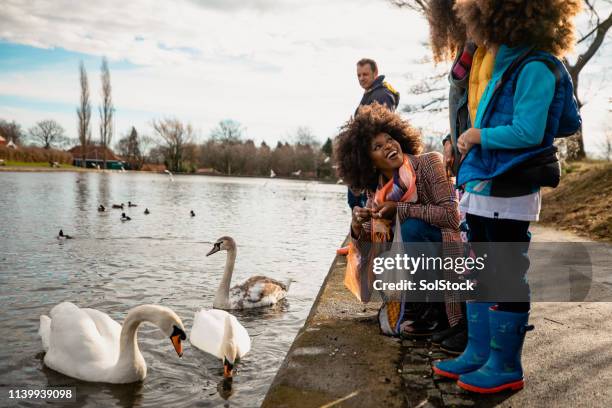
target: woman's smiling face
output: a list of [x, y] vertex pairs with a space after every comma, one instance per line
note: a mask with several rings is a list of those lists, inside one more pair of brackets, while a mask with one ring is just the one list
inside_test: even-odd
[[384, 133], [380, 133], [371, 140], [369, 155], [375, 167], [384, 174], [387, 175], [394, 170], [402, 166], [403, 162], [403, 153], [400, 144], [388, 134]]

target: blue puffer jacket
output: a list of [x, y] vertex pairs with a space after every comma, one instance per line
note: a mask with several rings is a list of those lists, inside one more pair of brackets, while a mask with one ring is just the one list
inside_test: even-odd
[[480, 124], [481, 129], [498, 127], [512, 124], [514, 111], [513, 98], [517, 80], [523, 67], [528, 63], [534, 61], [540, 61], [546, 64], [556, 76], [555, 92], [549, 108], [543, 140], [539, 146], [515, 149], [483, 149], [481, 145], [477, 145], [472, 148], [461, 164], [457, 180], [457, 185], [462, 185], [467, 182], [475, 180], [488, 180], [504, 173], [524, 161], [544, 151], [552, 145], [555, 137], [568, 136], [575, 133], [581, 126], [581, 119], [573, 92], [573, 85], [569, 74], [561, 61], [549, 53], [524, 49], [506, 70], [500, 80], [496, 81], [492, 97], [487, 105]]

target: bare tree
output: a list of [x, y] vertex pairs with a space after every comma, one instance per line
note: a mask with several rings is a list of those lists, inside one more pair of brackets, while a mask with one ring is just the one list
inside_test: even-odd
[[[588, 43], [586, 50], [579, 55], [573, 65], [565, 57], [563, 61], [569, 72], [573, 82], [575, 96], [578, 103], [579, 109], [584, 105], [578, 94], [579, 76], [581, 72], [586, 65], [593, 57], [601, 47], [608, 31], [612, 25], [612, 11], [605, 19], [599, 15], [596, 5], [596, 0], [584, 0], [585, 7], [589, 14], [589, 25], [587, 33], [582, 36], [577, 42], [577, 44]], [[578, 149], [573, 159], [583, 159], [586, 155], [584, 145], [583, 137], [581, 128], [577, 137]], [[611, 1], [604, 1], [604, 3], [611, 4]]]
[[185, 125], [177, 119], [168, 118], [161, 120], [155, 120], [151, 123], [155, 132], [164, 142], [164, 151], [167, 164], [171, 171], [176, 172], [183, 171], [183, 158], [185, 146], [193, 141], [194, 135], [193, 129], [190, 124]]
[[101, 76], [102, 88], [101, 92], [103, 101], [103, 105], [99, 107], [100, 121], [100, 143], [103, 148], [103, 169], [107, 168], [106, 159], [107, 161], [106, 155], [107, 149], [111, 142], [113, 134], [113, 118], [114, 108], [112, 102], [111, 92], [112, 90], [110, 80], [110, 71], [109, 71], [107, 59], [103, 57], [101, 68]]
[[33, 127], [29, 129], [29, 134], [32, 140], [46, 149], [50, 149], [54, 146], [58, 147], [65, 144], [70, 140], [65, 136], [65, 132], [62, 126], [54, 120], [49, 119], [40, 121]]
[[0, 135], [7, 139], [7, 141], [11, 141], [15, 144], [20, 144], [24, 136], [24, 132], [22, 130], [20, 125], [14, 121], [10, 122], [6, 121], [7, 120], [0, 119]]
[[132, 127], [131, 131], [118, 141], [116, 148], [119, 153], [125, 160], [128, 164], [131, 170], [138, 170], [142, 166], [143, 156], [140, 146], [140, 139], [135, 127]]
[[231, 119], [226, 119], [219, 122], [219, 124], [211, 131], [210, 136], [213, 142], [219, 146], [217, 150], [219, 159], [221, 161], [219, 170], [229, 175], [232, 174], [233, 166], [239, 149], [234, 149], [233, 146], [242, 142], [242, 137], [244, 130], [240, 123]]
[[81, 89], [80, 104], [77, 109], [78, 123], [78, 136], [81, 147], [81, 156], [82, 158], [81, 163], [82, 167], [86, 167], [86, 161], [87, 147], [91, 141], [91, 130], [90, 126], [91, 114], [91, 104], [89, 100], [89, 90], [87, 74], [82, 60], [79, 67], [80, 75], [80, 85]]
[[212, 130], [210, 135], [213, 140], [221, 142], [226, 142], [233, 143], [241, 141], [243, 134], [244, 130], [241, 124], [235, 120], [229, 119], [224, 119]]

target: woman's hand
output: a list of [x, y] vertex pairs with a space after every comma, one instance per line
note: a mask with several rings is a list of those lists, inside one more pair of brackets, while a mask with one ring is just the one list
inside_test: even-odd
[[352, 216], [352, 220], [354, 224], [358, 224], [360, 226], [371, 218], [371, 209], [369, 208], [364, 208], [357, 206], [356, 205], [353, 209]]
[[391, 201], [387, 201], [372, 210], [372, 218], [384, 219], [393, 220], [395, 217], [397, 210], [397, 202]]
[[352, 217], [351, 228], [355, 236], [359, 236], [360, 232], [361, 232], [362, 224], [367, 221], [371, 218], [371, 209], [367, 208], [363, 208], [358, 206], [353, 207]]
[[476, 128], [470, 128], [463, 133], [459, 138], [457, 144], [458, 149], [462, 155], [466, 155], [472, 147], [476, 144], [481, 144], [481, 130]]

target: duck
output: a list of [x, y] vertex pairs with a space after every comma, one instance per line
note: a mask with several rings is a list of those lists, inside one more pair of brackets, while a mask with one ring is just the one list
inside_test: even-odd
[[137, 207], [137, 204], [133, 203], [130, 201], [128, 201], [128, 207]]
[[263, 276], [253, 276], [240, 285], [236, 285], [230, 289], [230, 285], [235, 263], [237, 249], [236, 244], [233, 238], [228, 236], [222, 236], [214, 243], [213, 247], [205, 256], [209, 256], [217, 252], [225, 250], [227, 254], [224, 273], [214, 299], [213, 303], [213, 307], [217, 309], [233, 310], [236, 309], [247, 309], [272, 306], [286, 297], [291, 281], [283, 283], [274, 279]]
[[146, 363], [139, 349], [136, 337], [139, 326], [144, 322], [149, 322], [157, 326], [170, 340], [178, 356], [182, 356], [183, 350], [181, 341], [186, 340], [186, 333], [181, 319], [169, 308], [158, 305], [142, 305], [129, 310], [122, 326], [107, 314], [98, 310], [89, 308], [81, 308], [70, 302], [62, 302], [51, 309], [49, 316], [41, 314], [39, 332], [43, 348], [46, 353], [43, 361], [46, 366], [67, 376], [85, 381], [119, 384], [125, 384], [141, 381], [146, 377], [147, 371]]
[[105, 207], [103, 205], [99, 205], [98, 210], [98, 212], [103, 212], [105, 211]]
[[126, 221], [130, 221], [131, 219], [132, 218], [128, 216], [124, 213], [122, 213], [120, 220], [124, 222]]
[[197, 216], [196, 215], [194, 211], [192, 209], [190, 212], [190, 216], [193, 217]]
[[144, 214], [147, 215], [151, 214], [150, 213], [150, 212], [148, 208], [145, 208]]
[[115, 209], [124, 209], [124, 205], [122, 202], [120, 205], [116, 204], [112, 204], [112, 208]]
[[239, 360], [250, 351], [251, 345], [251, 339], [246, 329], [240, 323], [236, 317], [225, 311], [216, 309], [208, 310], [202, 309], [195, 313], [192, 326], [189, 337], [191, 345], [222, 360], [224, 369], [223, 378], [230, 379], [233, 377], [234, 367]]
[[61, 228], [58, 234], [57, 238], [61, 240], [68, 239], [73, 239], [73, 237], [69, 235], [65, 234], [64, 233], [62, 229]]

